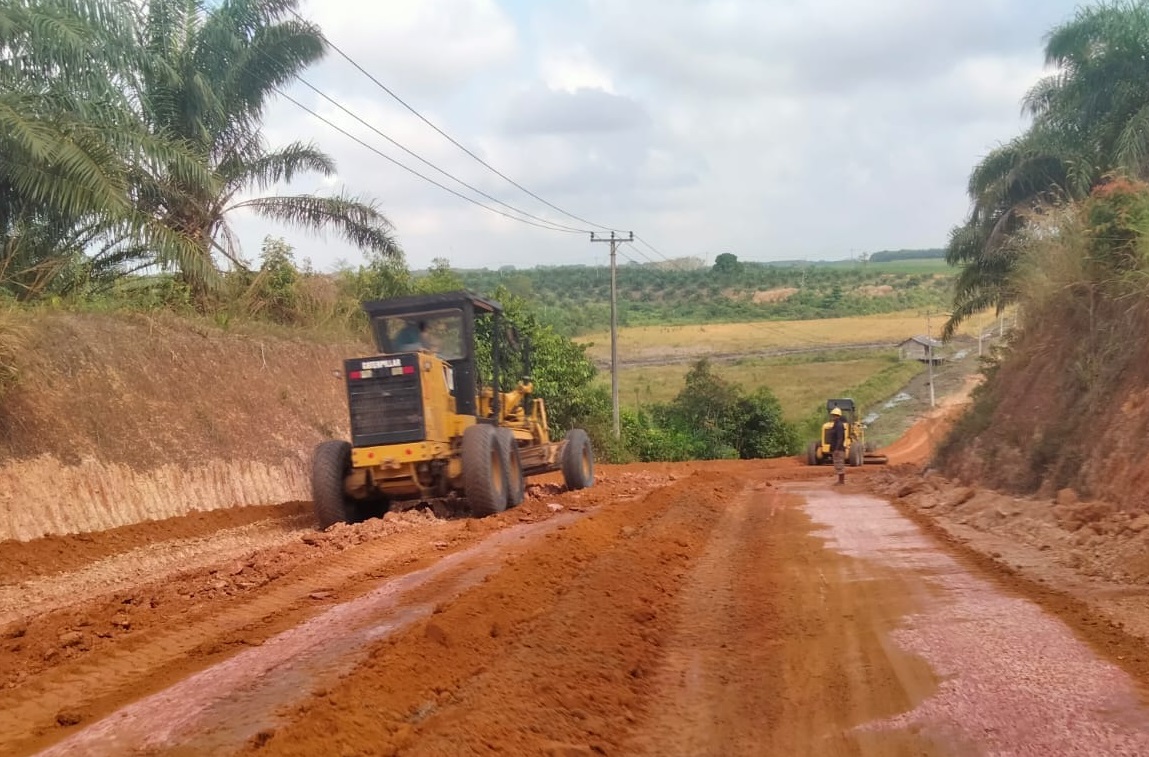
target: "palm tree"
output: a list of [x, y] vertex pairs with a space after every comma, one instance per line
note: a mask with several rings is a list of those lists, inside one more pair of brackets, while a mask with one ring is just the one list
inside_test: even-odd
[[[161, 261], [178, 260], [189, 251], [187, 241], [135, 208], [131, 195], [133, 165], [140, 160], [164, 161], [175, 175], [201, 180], [206, 178], [179, 148], [147, 132], [122, 87], [140, 61], [136, 44], [138, 7], [130, 0], [12, 0], [0, 6], [0, 157], [0, 290], [25, 299], [57, 288], [67, 272], [75, 286], [86, 272], [112, 269], [140, 256], [145, 248]], [[95, 260], [86, 255], [94, 247], [99, 251]], [[135, 241], [121, 245], [125, 237]]]
[[972, 209], [968, 220], [952, 231], [946, 259], [952, 264], [964, 266], [958, 280], [953, 311], [944, 333], [950, 337], [960, 322], [984, 308], [1002, 309], [1016, 297], [1014, 280], [1019, 252], [1015, 239], [1033, 213], [1052, 200], [1080, 200], [1106, 176], [1116, 172], [1149, 179], [1149, 3], [1144, 0], [1117, 0], [1079, 10], [1072, 20], [1054, 29], [1047, 37], [1046, 62], [1058, 69], [1029, 90], [1023, 108], [1034, 120], [1027, 133], [989, 153], [972, 172], [969, 185]]
[[204, 180], [174, 177], [162, 163], [138, 181], [140, 204], [176, 232], [196, 240], [200, 266], [181, 268], [185, 278], [202, 286], [201, 272], [212, 269], [216, 253], [243, 268], [238, 243], [227, 222], [228, 214], [243, 207], [273, 220], [315, 230], [334, 228], [356, 245], [384, 255], [397, 255], [390, 224], [374, 204], [348, 196], [279, 195], [245, 198], [242, 193], [255, 189], [264, 190], [309, 171], [332, 176], [336, 168], [331, 158], [310, 144], [296, 143], [270, 151], [261, 136], [260, 121], [270, 99], [299, 73], [324, 55], [326, 45], [318, 28], [294, 16], [297, 0], [227, 0], [206, 9], [189, 0], [150, 0], [139, 43], [148, 53], [137, 98], [152, 132], [177, 138], [207, 166], [211, 175]]

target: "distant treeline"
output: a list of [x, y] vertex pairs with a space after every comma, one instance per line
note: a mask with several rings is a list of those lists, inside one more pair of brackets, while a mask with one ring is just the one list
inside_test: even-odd
[[945, 249], [938, 249], [908, 249], [892, 251], [888, 250], [872, 253], [869, 257], [869, 262], [891, 262], [909, 260], [936, 259], [945, 259]]

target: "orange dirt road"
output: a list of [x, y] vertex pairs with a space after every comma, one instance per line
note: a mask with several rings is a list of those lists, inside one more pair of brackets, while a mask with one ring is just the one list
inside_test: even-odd
[[594, 489], [570, 494], [546, 482], [518, 509], [486, 520], [445, 520], [414, 512], [318, 534], [295, 505], [245, 518], [227, 515], [214, 531], [208, 514], [173, 530], [173, 539], [154, 528], [91, 536], [86, 551], [61, 555], [58, 542], [25, 545], [0, 577], [0, 755], [107, 755], [802, 755], [1149, 754], [1149, 716], [1142, 682], [995, 575], [985, 574], [856, 484], [830, 488], [831, 472], [785, 461], [606, 467]]

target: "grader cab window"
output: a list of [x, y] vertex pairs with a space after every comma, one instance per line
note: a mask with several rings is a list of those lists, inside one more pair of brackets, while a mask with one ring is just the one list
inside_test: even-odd
[[458, 360], [467, 356], [463, 340], [463, 315], [458, 309], [432, 312], [423, 312], [382, 318], [382, 331], [389, 352], [396, 353], [416, 351], [423, 349], [433, 352], [448, 361]]

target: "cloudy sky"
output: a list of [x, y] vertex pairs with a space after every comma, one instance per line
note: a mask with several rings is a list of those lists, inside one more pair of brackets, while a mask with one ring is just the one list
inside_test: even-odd
[[[497, 169], [554, 205], [597, 224], [633, 231], [668, 257], [732, 252], [745, 259], [840, 259], [868, 250], [939, 246], [968, 208], [963, 186], [974, 161], [1024, 127], [1018, 100], [1042, 72], [1041, 40], [1050, 27], [1071, 17], [1077, 3], [1066, 0], [613, 0], [310, 0], [301, 10], [337, 45], [409, 104]], [[444, 256], [458, 267], [604, 262], [608, 245], [590, 244], [586, 235], [541, 230], [495, 215], [423, 182], [292, 105], [281, 101], [267, 114], [266, 135], [271, 144], [313, 140], [337, 159], [340, 175], [297, 182], [291, 192], [345, 191], [378, 199], [414, 268]], [[304, 78], [368, 123], [427, 160], [509, 205], [578, 229], [586, 227], [517, 190], [446, 141], [334, 53]], [[265, 233], [284, 235], [320, 269], [361, 257], [334, 237], [323, 239], [249, 218], [236, 218], [245, 252], [253, 258]], [[471, 193], [409, 156], [301, 84], [290, 94], [372, 146], [467, 195]], [[624, 246], [625, 256], [645, 262], [639, 251]]]

